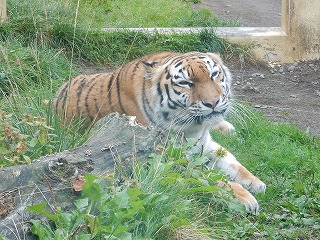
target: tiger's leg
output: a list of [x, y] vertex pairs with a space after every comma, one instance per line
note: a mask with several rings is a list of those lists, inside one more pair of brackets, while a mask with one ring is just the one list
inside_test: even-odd
[[230, 181], [236, 182], [240, 184], [247, 189], [254, 193], [265, 192], [266, 186], [260, 179], [256, 177], [237, 161], [235, 157], [228, 151], [222, 147], [212, 139], [210, 133], [208, 129], [203, 129], [200, 137], [198, 137], [199, 141], [195, 147], [189, 151], [191, 153], [195, 153], [201, 151], [205, 154], [210, 154], [210, 159], [206, 166], [209, 168], [219, 169], [223, 172], [230, 177]]
[[259, 211], [259, 205], [257, 201], [253, 195], [247, 190], [237, 183], [228, 181], [227, 183], [221, 181], [217, 184], [220, 186], [226, 186], [228, 190], [232, 190], [239, 201], [240, 202], [245, 205], [247, 212], [253, 211], [255, 212]]
[[193, 153], [202, 152], [205, 154], [210, 154], [210, 160], [207, 164], [207, 167], [210, 168], [219, 169], [227, 175], [228, 175], [231, 183], [233, 182], [238, 184], [230, 184], [241, 202], [245, 204], [247, 209], [251, 209], [253, 205], [256, 211], [259, 207], [257, 202], [253, 196], [245, 189], [247, 189], [253, 193], [265, 192], [266, 186], [260, 179], [256, 177], [237, 161], [235, 157], [229, 152], [214, 141], [212, 139], [208, 129], [203, 129], [203, 131], [198, 131], [196, 135], [190, 134], [185, 137], [195, 138], [199, 139], [197, 145], [188, 152]]
[[230, 176], [230, 181], [232, 181], [240, 184], [251, 192], [254, 193], [265, 192], [266, 186], [260, 179], [255, 176], [239, 163], [233, 155], [215, 142], [211, 141], [209, 148], [204, 152], [210, 152], [210, 162], [206, 165], [210, 168], [221, 169], [226, 175]]
[[255, 176], [239, 163], [233, 155], [214, 141], [212, 139], [210, 134], [208, 130], [204, 130], [198, 144], [198, 149], [202, 149], [205, 154], [208, 153], [210, 154], [210, 160], [207, 164], [208, 169], [209, 168], [219, 169], [223, 172], [230, 177], [230, 186], [233, 190], [239, 201], [245, 204], [247, 210], [258, 210], [259, 206], [256, 200], [246, 189], [247, 189], [253, 193], [265, 192], [266, 186], [260, 179]]

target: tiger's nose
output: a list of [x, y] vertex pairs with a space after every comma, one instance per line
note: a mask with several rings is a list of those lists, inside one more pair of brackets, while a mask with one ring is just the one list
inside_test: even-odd
[[207, 107], [213, 109], [217, 106], [220, 100], [215, 101], [217, 102], [203, 102], [202, 100], [202, 104]]

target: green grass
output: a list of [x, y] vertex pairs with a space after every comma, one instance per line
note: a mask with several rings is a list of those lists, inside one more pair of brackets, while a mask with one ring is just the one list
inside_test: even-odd
[[320, 156], [320, 138], [310, 136], [298, 130], [295, 126], [282, 123], [272, 123], [255, 112], [249, 114], [251, 120], [247, 119], [245, 126], [240, 120], [233, 119], [237, 129], [237, 135], [231, 138], [227, 138], [218, 134], [214, 134], [214, 138], [220, 143], [231, 151], [243, 165], [267, 184], [267, 190], [265, 195], [259, 194], [257, 198], [261, 206], [261, 212], [257, 216], [248, 218], [255, 223], [254, 226], [263, 234], [265, 239], [315, 239], [319, 238], [320, 221], [320, 167], [318, 163]]
[[[231, 194], [222, 189], [215, 186], [217, 180], [223, 179], [223, 176], [214, 171], [208, 172], [198, 165], [206, 161], [206, 157], [193, 156], [187, 162], [184, 154], [189, 146], [177, 147], [169, 145], [164, 154], [162, 152], [151, 155], [147, 164], [135, 161], [133, 174], [128, 176], [121, 171], [115, 180], [113, 174], [107, 176], [110, 185], [103, 184], [103, 180], [88, 175], [90, 185], [99, 184], [99, 192], [97, 185], [93, 188], [88, 186], [84, 187], [83, 199], [76, 202], [77, 208], [80, 202], [86, 203], [80, 212], [78, 210], [61, 214], [61, 218], [71, 215], [80, 221], [73, 221], [77, 224], [88, 216], [92, 219], [97, 218], [98, 225], [94, 228], [89, 225], [89, 234], [98, 238], [107, 233], [100, 230], [105, 228], [105, 223], [116, 237], [134, 239], [171, 239], [176, 231], [185, 231], [190, 227], [196, 230], [187, 233], [194, 237], [198, 233], [217, 239], [254, 239], [258, 236], [262, 239], [318, 239], [320, 226], [320, 195], [319, 166], [317, 162], [320, 155], [320, 139], [311, 137], [301, 132], [295, 127], [284, 124], [272, 123], [246, 106], [247, 115], [250, 110], [249, 120], [242, 115], [247, 125], [237, 119], [231, 119], [237, 129], [237, 134], [233, 136], [227, 136], [214, 132], [212, 137], [227, 148], [252, 172], [267, 184], [267, 193], [255, 195], [261, 206], [260, 212], [256, 214], [245, 214], [244, 208], [234, 201], [230, 202]], [[71, 234], [75, 226], [70, 222], [67, 226], [58, 227], [66, 237]], [[33, 232], [40, 234], [48, 231], [48, 225], [40, 225], [38, 222]], [[40, 205], [35, 207], [38, 213], [45, 214]], [[112, 184], [121, 178], [124, 185]], [[86, 233], [81, 231], [79, 237]], [[110, 219], [105, 216], [115, 216]]]
[[[86, 183], [83, 187], [82, 198], [75, 202], [75, 210], [71, 212], [60, 212], [53, 214], [46, 211], [44, 203], [30, 207], [31, 211], [48, 216], [56, 225], [56, 229], [52, 229], [49, 225], [43, 224], [36, 220], [34, 222], [33, 232], [44, 239], [55, 239], [59, 236], [69, 237], [73, 235], [80, 223], [83, 227], [74, 235], [79, 239], [172, 239], [173, 235], [182, 230], [181, 227], [191, 227], [196, 229], [188, 234], [191, 240], [196, 233], [210, 236], [217, 235], [210, 231], [223, 220], [233, 217], [230, 211], [231, 207], [239, 217], [245, 208], [236, 201], [229, 202], [232, 195], [224, 189], [216, 186], [218, 180], [225, 178], [215, 171], [203, 171], [199, 164], [205, 162], [206, 158], [195, 157], [192, 162], [187, 160], [184, 151], [187, 147], [182, 148], [172, 145], [163, 153], [153, 154], [147, 163], [134, 160], [132, 175], [122, 174], [115, 179], [112, 173], [103, 179], [89, 175], [85, 176]], [[208, 222], [207, 211], [215, 212], [210, 216], [213, 226]], [[123, 183], [119, 186], [119, 177]]]
[[[80, 145], [84, 140], [77, 136], [79, 125], [71, 128], [76, 131], [69, 131], [61, 130], [59, 121], [53, 117], [49, 104], [58, 88], [64, 82], [83, 71], [81, 65], [117, 66], [148, 53], [163, 51], [178, 51], [182, 52], [195, 51], [210, 51], [219, 52], [223, 55], [231, 49], [240, 58], [247, 55], [249, 47], [245, 48], [233, 45], [218, 37], [213, 32], [205, 31], [198, 34], [186, 34], [182, 36], [176, 34], [168, 36], [157, 33], [153, 35], [140, 32], [125, 32], [105, 33], [84, 24], [81, 18], [86, 19], [81, 11], [77, 12], [76, 2], [68, 1], [44, 1], [40, 0], [26, 1], [8, 1], [8, 10], [9, 20], [0, 25], [0, 87], [2, 96], [0, 100], [1, 110], [9, 114], [13, 113], [11, 123], [20, 133], [32, 137], [35, 129], [25, 128], [18, 124], [24, 119], [25, 113], [47, 119], [47, 125], [52, 127], [55, 131], [50, 130], [52, 148], [54, 152]], [[90, 7], [98, 8], [100, 2], [94, 2]], [[33, 159], [39, 156], [37, 155], [29, 156]], [[80, 7], [89, 7], [87, 3]], [[74, 132], [70, 136], [67, 132]]]
[[[85, 141], [86, 135], [80, 133], [81, 123], [62, 129], [58, 119], [52, 115], [52, 110], [46, 102], [51, 101], [58, 87], [64, 82], [83, 71], [83, 65], [117, 66], [148, 53], [163, 51], [209, 51], [218, 52], [226, 59], [235, 57], [242, 60], [250, 56], [250, 46], [237, 46], [219, 38], [212, 31], [204, 31], [198, 34], [175, 34], [168, 36], [157, 33], [153, 35], [137, 32], [102, 33], [97, 28], [107, 26], [106, 15], [111, 26], [121, 26], [121, 19], [110, 20], [112, 16], [120, 15], [121, 8], [115, 8], [116, 4], [125, 6], [136, 1], [94, 1], [82, 3], [76, 12], [76, 1], [8, 0], [9, 21], [0, 25], [0, 109], [11, 117], [4, 122], [0, 122], [1, 135], [3, 126], [12, 126], [14, 130], [26, 136], [26, 140], [17, 139], [29, 145], [32, 151], [26, 152], [29, 158], [34, 159], [46, 150], [59, 151], [80, 145]], [[175, 167], [154, 179], [155, 172], [161, 164], [169, 166], [158, 157], [153, 156], [154, 163], [148, 171], [136, 165], [135, 181], [140, 185], [136, 186], [143, 194], [133, 201], [145, 201], [146, 205], [136, 213], [145, 219], [149, 219], [148, 226], [141, 227], [136, 220], [133, 225], [123, 220], [119, 221], [128, 228], [122, 231], [135, 236], [158, 239], [165, 239], [179, 219], [181, 226], [191, 224], [197, 229], [204, 229], [204, 233], [216, 239], [254, 239], [257, 233], [264, 239], [319, 239], [319, 217], [320, 213], [319, 178], [320, 139], [298, 131], [296, 127], [283, 124], [273, 124], [249, 108], [236, 105], [238, 114], [230, 117], [237, 129], [237, 136], [228, 137], [213, 133], [215, 139], [230, 150], [246, 167], [267, 184], [267, 193], [256, 195], [262, 209], [259, 214], [246, 216], [241, 210], [229, 210], [228, 206], [229, 202], [219, 195], [221, 191], [204, 194], [185, 192], [190, 186], [186, 180], [194, 169], [182, 162], [177, 162]], [[164, 9], [169, 17], [179, 17], [169, 21], [167, 17], [165, 22], [186, 26], [198, 25], [207, 26], [207, 20], [212, 17], [208, 12], [192, 12], [184, 1], [167, 1], [162, 4], [180, 4], [183, 13], [170, 14], [172, 9], [168, 7]], [[32, 126], [24, 120], [26, 114], [47, 119], [38, 126]], [[138, 17], [131, 17], [126, 26], [143, 26], [141, 22], [150, 24]], [[124, 194], [128, 198], [134, 198], [134, 193], [128, 193], [123, 187], [112, 193], [114, 197]], [[168, 189], [162, 186], [158, 180], [170, 178], [174, 180]], [[204, 174], [190, 176], [200, 181], [199, 186], [209, 180]], [[145, 200], [146, 196], [156, 200], [159, 192], [164, 193], [167, 199], [159, 199], [152, 203]], [[158, 212], [163, 210], [161, 219], [154, 217], [153, 207]], [[75, 214], [80, 220], [83, 214], [67, 212], [65, 217]], [[154, 22], [155, 26], [166, 26], [162, 19], [161, 22]], [[132, 14], [140, 8], [136, 7], [125, 14]], [[38, 135], [40, 125], [45, 138]], [[0, 159], [0, 165], [12, 164]], [[4, 145], [0, 145], [0, 157], [3, 153]], [[176, 218], [171, 218], [171, 212], [175, 213]], [[9, 147], [15, 150], [13, 141]], [[171, 162], [180, 161], [171, 157]], [[12, 157], [12, 150], [6, 155]], [[150, 4], [149, 0], [140, 4]], [[88, 206], [78, 205], [81, 209]], [[176, 205], [178, 201], [185, 205]], [[139, 211], [145, 209], [144, 215]], [[142, 235], [143, 231], [150, 235]], [[183, 182], [176, 183], [181, 178]], [[110, 203], [115, 204], [110, 197]], [[111, 9], [105, 10], [108, 5]]]
[[235, 26], [237, 22], [227, 21], [223, 21], [214, 16], [209, 9], [192, 10], [190, 2], [178, 0], [173, 1], [159, 0], [142, 0], [100, 1], [96, 0], [80, 5], [80, 15], [85, 19], [91, 19], [86, 24], [96, 27], [128, 28], [129, 27], [183, 27], [198, 26], [206, 27], [229, 26]]

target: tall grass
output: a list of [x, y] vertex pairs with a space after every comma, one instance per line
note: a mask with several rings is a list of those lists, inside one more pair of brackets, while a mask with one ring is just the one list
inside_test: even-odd
[[258, 194], [259, 202], [263, 211], [255, 217], [249, 217], [249, 219], [259, 231], [265, 239], [314, 239], [319, 238], [320, 220], [319, 214], [320, 212], [320, 167], [318, 163], [320, 156], [320, 137], [313, 137], [297, 129], [296, 126], [283, 123], [272, 123], [255, 111], [250, 110], [250, 108], [244, 107], [250, 111], [249, 115], [250, 119], [245, 118], [246, 124], [231, 116], [231, 120], [237, 128], [237, 135], [230, 138], [214, 133], [214, 139], [230, 150], [244, 166], [245, 166], [267, 184], [267, 190], [265, 195]]
[[[12, 124], [24, 134], [32, 136], [33, 132], [21, 127], [18, 123], [23, 119], [25, 113], [47, 119], [47, 124], [55, 129], [55, 136], [60, 137], [59, 142], [56, 137], [51, 139], [55, 151], [60, 151], [80, 144], [83, 140], [76, 141], [78, 131], [73, 131], [75, 135], [68, 136], [69, 131], [62, 130], [58, 119], [53, 116], [50, 104], [57, 89], [62, 83], [82, 72], [81, 65], [85, 64], [105, 66], [117, 66], [148, 53], [163, 51], [214, 51], [224, 54], [231, 45], [226, 41], [215, 36], [213, 32], [207, 31], [196, 34], [174, 35], [168, 36], [157, 33], [153, 35], [140, 32], [126, 32], [104, 33], [94, 27], [87, 25], [86, 19], [93, 19], [85, 14], [97, 10], [101, 5], [111, 3], [107, 1], [99, 1], [85, 2], [77, 6], [78, 1], [49, 1], [40, 0], [24, 1], [10, 0], [8, 4], [9, 21], [0, 24], [0, 87], [1, 93], [0, 102], [1, 110], [7, 113], [13, 113]], [[120, 3], [127, 5], [128, 1], [112, 1], [112, 4]], [[239, 49], [239, 57], [243, 52], [243, 48], [236, 48], [235, 52]], [[177, 1], [181, 6], [188, 7], [184, 3]], [[102, 17], [102, 13], [96, 12], [97, 16]], [[78, 129], [81, 125], [77, 125], [74, 129]]]
[[[216, 187], [217, 180], [224, 180], [223, 176], [214, 171], [204, 171], [200, 164], [204, 162], [207, 158], [196, 156], [187, 160], [185, 153], [188, 146], [179, 147], [171, 145], [163, 152], [153, 154], [147, 162], [135, 159], [132, 165], [133, 173], [128, 175], [122, 171], [117, 171], [117, 179], [112, 173], [105, 178], [108, 182], [90, 175], [85, 176], [86, 182], [82, 189], [82, 198], [75, 202], [76, 210], [68, 212], [57, 211], [57, 215], [47, 214], [43, 204], [30, 207], [31, 211], [45, 215], [55, 222], [57, 229], [53, 229], [48, 225], [43, 225], [38, 221], [34, 221], [33, 232], [44, 239], [57, 239], [57, 236], [62, 235], [67, 238], [73, 236], [79, 239], [101, 239], [196, 239], [202, 239], [206, 236], [218, 236], [218, 231], [214, 230], [220, 221], [233, 218], [230, 207], [232, 207], [234, 215], [241, 216], [244, 212], [244, 208], [236, 201], [229, 202], [234, 196], [224, 188]], [[83, 226], [76, 232], [79, 223]], [[208, 210], [215, 214], [207, 214]], [[122, 183], [119, 185], [119, 178]], [[229, 225], [230, 220], [226, 221]]]

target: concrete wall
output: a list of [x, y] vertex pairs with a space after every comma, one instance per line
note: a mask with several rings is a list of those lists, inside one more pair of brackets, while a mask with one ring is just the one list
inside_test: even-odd
[[[256, 28], [250, 27], [219, 28], [215, 29], [217, 34], [230, 40], [242, 43], [254, 43], [255, 46], [253, 50], [257, 58], [264, 61], [287, 63], [303, 60], [311, 60], [320, 58], [320, 0], [282, 0], [282, 12], [281, 27], [260, 27]], [[198, 32], [204, 29], [195, 27], [193, 28], [157, 28], [143, 29], [139, 28], [125, 29], [127, 30], [152, 32], [156, 31], [162, 33], [168, 34], [173, 33]], [[120, 31], [124, 29], [116, 29], [106, 28], [101, 31]]]
[[7, 19], [6, 6], [6, 0], [0, 0], [0, 22], [1, 22]]
[[310, 59], [319, 58], [320, 54], [320, 0], [290, 0], [290, 26], [288, 34], [289, 36], [295, 44], [297, 55], [299, 59], [310, 58]]
[[253, 34], [247, 37], [226, 37], [233, 41], [244, 42], [251, 41], [255, 42], [256, 46], [254, 49], [256, 56], [261, 59], [267, 61], [276, 61], [281, 63], [286, 62], [292, 62], [302, 60], [311, 60], [320, 58], [320, 0], [282, 0], [282, 27], [277, 29], [277, 28], [271, 29], [265, 28], [265, 34], [257, 36]]

